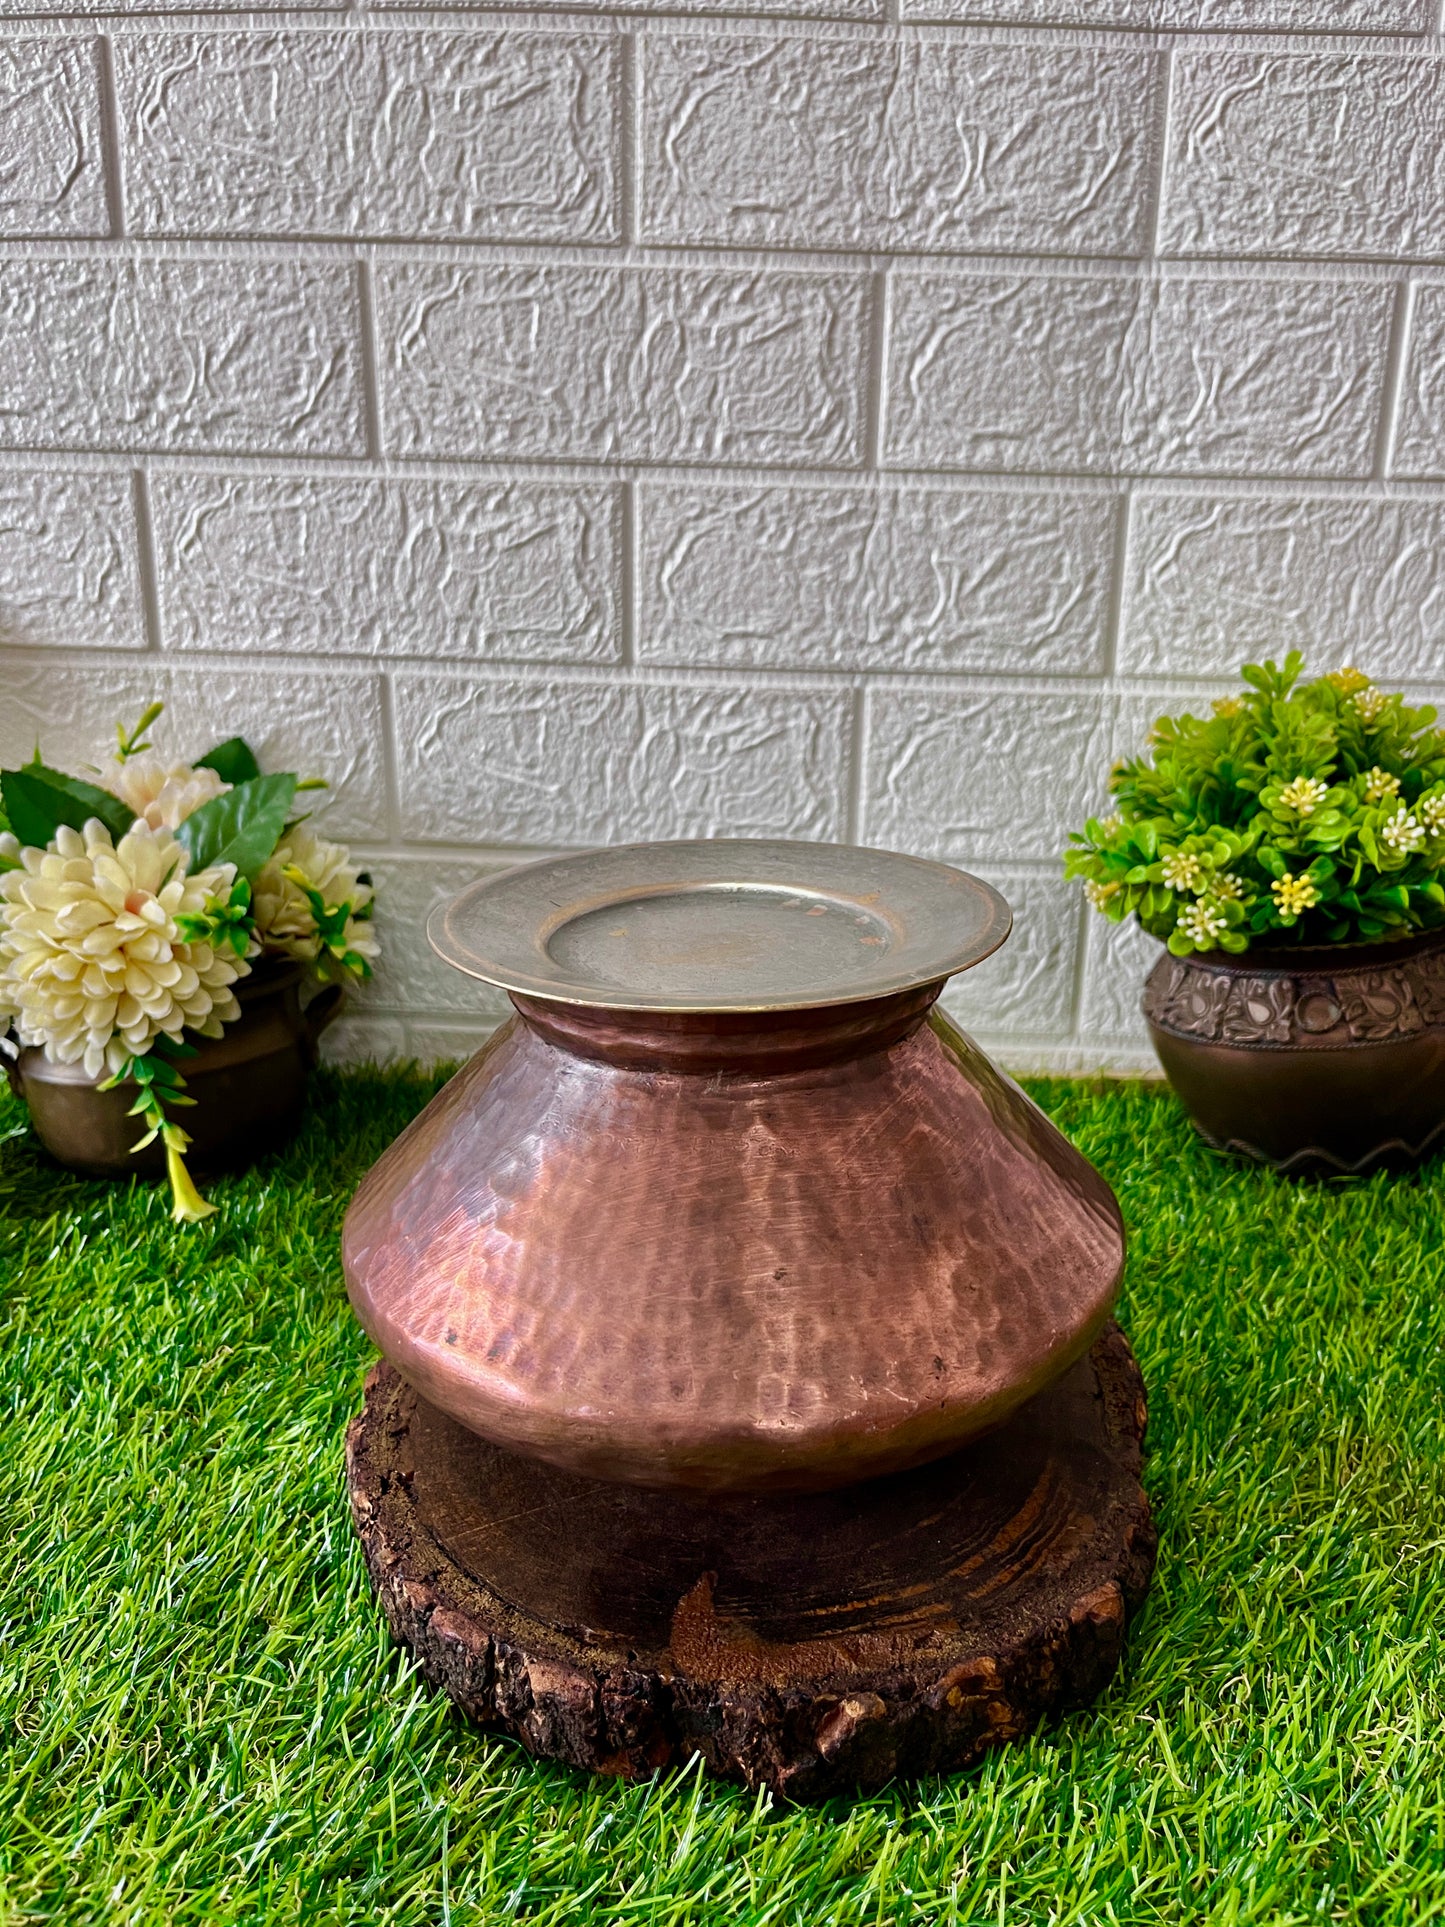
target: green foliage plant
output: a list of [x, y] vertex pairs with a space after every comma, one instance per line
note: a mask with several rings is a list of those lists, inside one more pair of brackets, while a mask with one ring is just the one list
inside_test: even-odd
[[1116, 811], [1072, 834], [1065, 874], [1083, 879], [1091, 904], [1116, 923], [1132, 917], [1176, 955], [1287, 946], [1390, 942], [1445, 925], [1445, 738], [1434, 709], [1382, 691], [1352, 667], [1303, 682], [1303, 658], [1292, 651], [1284, 662], [1243, 667], [1244, 691], [1215, 700], [1210, 717], [1166, 716], [1154, 724], [1147, 754], [1116, 764], [1108, 780]]

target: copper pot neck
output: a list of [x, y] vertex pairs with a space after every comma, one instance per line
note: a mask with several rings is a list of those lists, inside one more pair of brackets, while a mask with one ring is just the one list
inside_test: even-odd
[[547, 1042], [570, 1053], [623, 1068], [705, 1074], [732, 1073], [747, 1076], [805, 1070], [854, 1058], [894, 1045], [919, 1028], [943, 987], [942, 980], [877, 999], [778, 1012], [656, 1012], [607, 1009], [508, 994], [526, 1024]]

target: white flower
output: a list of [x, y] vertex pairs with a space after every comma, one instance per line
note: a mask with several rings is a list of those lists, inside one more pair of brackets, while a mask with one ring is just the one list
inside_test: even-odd
[[1161, 865], [1161, 880], [1169, 887], [1178, 891], [1199, 891], [1203, 881], [1203, 870], [1198, 856], [1190, 853], [1176, 851], [1165, 857]]
[[1280, 790], [1279, 801], [1302, 817], [1310, 817], [1324, 800], [1328, 792], [1327, 785], [1318, 780], [1303, 776], [1298, 776]]
[[1103, 910], [1107, 905], [1119, 892], [1120, 886], [1117, 881], [1103, 881], [1095, 879], [1088, 879], [1084, 886], [1087, 899], [1094, 908]]
[[1230, 872], [1222, 872], [1216, 874], [1211, 880], [1210, 886], [1211, 894], [1224, 900], [1241, 900], [1245, 893], [1245, 886], [1241, 878]]
[[1372, 683], [1354, 692], [1351, 697], [1354, 707], [1363, 721], [1368, 724], [1375, 721], [1386, 706], [1388, 699], [1385, 693]]
[[0, 978], [16, 1008], [16, 1025], [22, 1044], [42, 1046], [58, 1064], [82, 1061], [89, 1075], [118, 1071], [130, 1055], [143, 1055], [162, 1032], [177, 1039], [185, 1027], [212, 1037], [240, 1013], [230, 986], [250, 966], [205, 941], [183, 941], [177, 918], [203, 912], [209, 900], [227, 895], [235, 876], [229, 864], [186, 875], [187, 854], [170, 833], [136, 822], [116, 846], [103, 824], [92, 818], [81, 832], [61, 826], [49, 850], [24, 849], [23, 867], [0, 876]]
[[1426, 840], [1426, 829], [1402, 804], [1381, 827], [1381, 839], [1397, 853], [1404, 855], [1420, 849]]
[[[257, 934], [268, 948], [279, 950], [301, 961], [316, 961], [323, 947], [313, 909], [302, 887], [286, 872], [297, 871], [320, 896], [327, 911], [349, 903], [354, 914], [372, 901], [373, 888], [360, 880], [346, 848], [316, 836], [305, 822], [292, 829], [254, 879], [252, 905]], [[378, 950], [371, 921], [352, 914], [346, 922], [342, 946], [371, 962]]]
[[1365, 781], [1364, 800], [1368, 803], [1377, 803], [1400, 793], [1400, 778], [1375, 765], [1367, 774]]
[[1445, 795], [1432, 795], [1421, 799], [1417, 806], [1417, 816], [1430, 835], [1439, 835], [1445, 828]]
[[1214, 940], [1228, 928], [1228, 921], [1223, 912], [1206, 898], [1202, 898], [1186, 906], [1179, 916], [1177, 926], [1196, 948], [1203, 950], [1214, 947]]
[[155, 756], [145, 756], [114, 762], [101, 774], [102, 785], [125, 802], [134, 813], [152, 829], [174, 829], [197, 808], [231, 788], [213, 770], [181, 764], [166, 766]]

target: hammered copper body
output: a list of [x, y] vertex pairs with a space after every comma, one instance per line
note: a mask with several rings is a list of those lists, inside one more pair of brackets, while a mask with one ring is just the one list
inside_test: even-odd
[[375, 1343], [427, 1400], [493, 1442], [599, 1478], [710, 1489], [825, 1489], [925, 1462], [996, 1424], [1088, 1350], [1115, 1301], [1125, 1245], [1111, 1190], [1041, 1112], [934, 1008], [938, 981], [877, 999], [805, 1010], [717, 1013], [616, 1011], [513, 996], [518, 1012], [393, 1145], [365, 1180], [346, 1218], [343, 1253], [352, 1305]]

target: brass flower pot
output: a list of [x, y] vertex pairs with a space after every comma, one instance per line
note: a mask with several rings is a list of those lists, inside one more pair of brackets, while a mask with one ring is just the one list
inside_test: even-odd
[[[301, 994], [310, 973], [299, 963], [267, 959], [234, 985], [242, 1013], [218, 1039], [191, 1038], [198, 1051], [180, 1066], [194, 1104], [176, 1114], [193, 1140], [186, 1160], [198, 1176], [243, 1168], [286, 1140], [299, 1120], [321, 1033], [338, 1012], [344, 992], [341, 985], [328, 985], [303, 1006]], [[39, 1047], [19, 1048], [6, 1039], [6, 1067], [13, 1090], [27, 1103], [35, 1132], [48, 1153], [66, 1167], [91, 1177], [164, 1177], [165, 1153], [158, 1140], [137, 1153], [132, 1148], [148, 1129], [143, 1119], [128, 1114], [138, 1090], [131, 1082], [106, 1091], [79, 1064], [54, 1064]]]
[[996, 1426], [1088, 1351], [1111, 1312], [1125, 1255], [1121, 1219], [1108, 1185], [1016, 1086], [934, 1008], [945, 977], [986, 955], [1008, 934], [1008, 908], [984, 883], [941, 865], [835, 846], [715, 842], [635, 847], [534, 865], [473, 887], [433, 922], [433, 944], [448, 961], [508, 988], [517, 1012], [407, 1130], [366, 1177], [346, 1217], [342, 1255], [353, 1307], [374, 1342], [427, 1401], [493, 1443], [599, 1479], [710, 1490], [820, 1490], [921, 1464]]
[[1434, 1150], [1445, 1135], [1445, 930], [1390, 943], [1160, 957], [1146, 982], [1142, 1007], [1160, 1062], [1202, 1137], [1214, 1145], [1292, 1172], [1360, 1173], [1384, 1162], [1410, 1164]]

